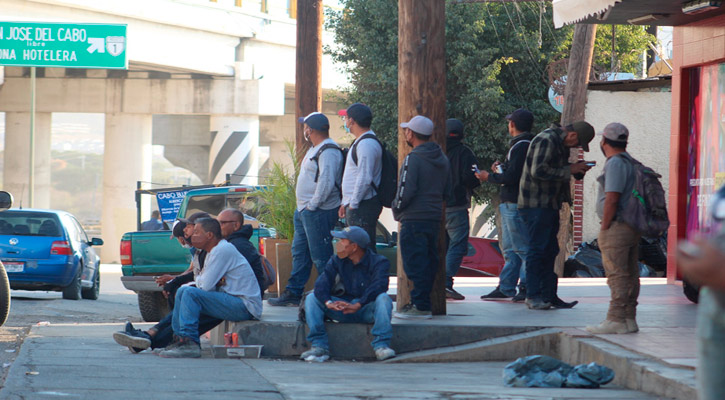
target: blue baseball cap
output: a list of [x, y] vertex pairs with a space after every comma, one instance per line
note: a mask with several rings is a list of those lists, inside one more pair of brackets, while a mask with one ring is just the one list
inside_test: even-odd
[[311, 129], [319, 131], [328, 131], [330, 126], [328, 118], [320, 112], [314, 112], [304, 117], [300, 117], [298, 120], [299, 123], [303, 123], [308, 125]]
[[360, 227], [356, 226], [351, 226], [339, 231], [331, 231], [331, 236], [342, 239], [347, 239], [358, 245], [361, 248], [365, 249], [370, 242], [369, 236], [365, 230]]

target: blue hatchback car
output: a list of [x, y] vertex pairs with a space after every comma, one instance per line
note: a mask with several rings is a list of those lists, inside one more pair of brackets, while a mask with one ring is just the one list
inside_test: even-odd
[[11, 209], [0, 213], [0, 258], [6, 269], [11, 289], [61, 291], [64, 299], [77, 300], [81, 298], [94, 300], [98, 298], [100, 289], [100, 259], [92, 247], [104, 244], [101, 239], [95, 238], [89, 240], [83, 228], [73, 215], [63, 211], [36, 209]]

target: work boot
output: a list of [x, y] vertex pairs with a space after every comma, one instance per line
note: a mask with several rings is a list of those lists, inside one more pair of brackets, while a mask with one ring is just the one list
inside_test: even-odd
[[432, 315], [431, 311], [419, 310], [414, 304], [410, 303], [405, 305], [402, 310], [394, 313], [394, 317], [402, 319], [431, 319]]
[[185, 337], [177, 346], [171, 349], [167, 349], [159, 353], [159, 356], [166, 358], [201, 358], [201, 349], [199, 344]]
[[635, 319], [626, 319], [625, 322], [627, 326], [628, 332], [629, 333], [635, 333], [639, 331], [639, 328], [637, 323]]
[[396, 356], [396, 354], [394, 350], [386, 346], [384, 347], [380, 347], [376, 349], [375, 350], [375, 354], [378, 361], [383, 361], [387, 359], [392, 358]]
[[139, 329], [135, 329], [131, 323], [127, 321], [124, 331], [113, 332], [113, 339], [120, 345], [128, 347], [131, 352], [138, 353], [146, 349], [151, 346], [151, 337], [145, 332]]
[[488, 294], [484, 295], [483, 294], [480, 298], [483, 300], [497, 300], [510, 298], [511, 296], [505, 294], [501, 291], [499, 286], [497, 286], [493, 291]]
[[524, 301], [529, 309], [538, 310], [547, 310], [551, 308], [551, 304], [540, 299], [536, 298], [528, 298]]
[[568, 309], [572, 308], [578, 304], [578, 301], [566, 302], [561, 299], [557, 296], [551, 301], [550, 302], [552, 307], [558, 309]]
[[323, 362], [329, 359], [329, 350], [324, 348], [313, 346], [310, 350], [306, 351], [301, 354], [300, 359], [307, 361], [314, 362]]
[[464, 296], [452, 288], [446, 288], [446, 297], [447, 299], [458, 300], [464, 300], [466, 296]]
[[624, 334], [629, 332], [626, 322], [622, 322], [606, 320], [598, 325], [594, 326], [588, 326], [584, 329], [593, 334]]
[[267, 301], [270, 306], [298, 306], [301, 300], [301, 296], [293, 293], [287, 290], [285, 290], [282, 295], [276, 298], [271, 298]]
[[522, 285], [519, 289], [518, 293], [510, 300], [513, 302], [524, 302], [526, 298], [526, 288]]

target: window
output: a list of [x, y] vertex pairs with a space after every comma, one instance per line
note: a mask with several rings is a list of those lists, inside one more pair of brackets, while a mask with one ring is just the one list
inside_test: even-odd
[[0, 214], [0, 235], [37, 236], [48, 236], [55, 237], [62, 236], [62, 232], [60, 223], [56, 215], [47, 213], [19, 211], [6, 211]]

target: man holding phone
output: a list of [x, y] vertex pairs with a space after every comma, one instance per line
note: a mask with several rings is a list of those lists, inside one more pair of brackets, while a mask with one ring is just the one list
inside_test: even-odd
[[635, 319], [637, 302], [640, 287], [638, 261], [638, 246], [642, 235], [619, 218], [631, 194], [635, 184], [634, 168], [632, 158], [626, 151], [629, 133], [627, 128], [619, 123], [610, 123], [603, 129], [600, 145], [601, 150], [607, 158], [602, 175], [598, 178], [599, 192], [596, 209], [601, 221], [598, 243], [601, 251], [603, 264], [611, 294], [610, 306], [605, 320], [596, 326], [589, 326], [585, 329], [596, 334], [612, 334], [633, 333], [639, 330]]

